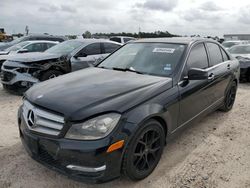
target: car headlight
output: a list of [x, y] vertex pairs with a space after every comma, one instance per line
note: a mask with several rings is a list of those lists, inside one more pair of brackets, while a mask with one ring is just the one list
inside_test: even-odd
[[93, 140], [102, 138], [106, 136], [114, 129], [118, 122], [121, 116], [120, 114], [114, 113], [110, 113], [108, 114], [102, 115], [92, 119], [86, 121], [82, 123], [77, 124], [73, 124], [66, 134], [65, 138], [71, 139], [84, 140]]

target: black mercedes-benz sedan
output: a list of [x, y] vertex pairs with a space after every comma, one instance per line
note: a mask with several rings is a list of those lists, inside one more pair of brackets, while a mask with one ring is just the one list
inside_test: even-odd
[[106, 58], [96, 66], [62, 76], [37, 84], [26, 92], [21, 106], [18, 113], [18, 123], [22, 142], [30, 156], [44, 165], [76, 179], [100, 183], [114, 179], [124, 174], [133, 180], [140, 180], [150, 175], [159, 162], [165, 145], [174, 135], [185, 127], [209, 113], [218, 109], [227, 112], [232, 108], [235, 100], [239, 77], [239, 64], [221, 45], [214, 41], [205, 39], [185, 38], [164, 38], [160, 39], [145, 39], [128, 43]]

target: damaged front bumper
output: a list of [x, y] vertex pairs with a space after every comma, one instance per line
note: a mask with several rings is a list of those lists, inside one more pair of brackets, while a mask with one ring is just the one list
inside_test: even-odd
[[13, 85], [17, 83], [21, 84], [23, 86], [32, 85], [38, 82], [39, 82], [39, 80], [27, 72], [18, 72], [22, 69], [28, 69], [31, 67], [17, 62], [16, 63], [12, 62], [13, 63], [9, 64], [4, 63], [1, 69], [1, 83], [7, 85]]

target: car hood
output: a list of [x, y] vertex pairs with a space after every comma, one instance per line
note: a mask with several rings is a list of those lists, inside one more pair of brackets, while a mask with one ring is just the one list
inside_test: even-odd
[[5, 43], [1, 44], [0, 45], [0, 50], [4, 50], [11, 46], [11, 44]]
[[41, 107], [64, 115], [66, 120], [71, 121], [80, 121], [97, 114], [112, 112], [122, 113], [135, 106], [143, 102], [172, 87], [172, 79], [170, 78], [138, 74], [131, 72], [125, 72], [96, 68], [89, 68], [78, 71], [62, 76], [37, 84], [26, 92], [25, 97], [31, 102]]
[[12, 56], [10, 56], [9, 55], [8, 60], [15, 61], [19, 62], [32, 63], [45, 60], [60, 58], [62, 56], [59, 54], [54, 54], [43, 52], [31, 52], [33, 53], [28, 53], [16, 54]]

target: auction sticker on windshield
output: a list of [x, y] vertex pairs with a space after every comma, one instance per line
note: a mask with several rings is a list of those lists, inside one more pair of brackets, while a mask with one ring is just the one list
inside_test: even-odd
[[151, 52], [162, 53], [174, 53], [175, 49], [171, 48], [153, 48], [155, 49]]

